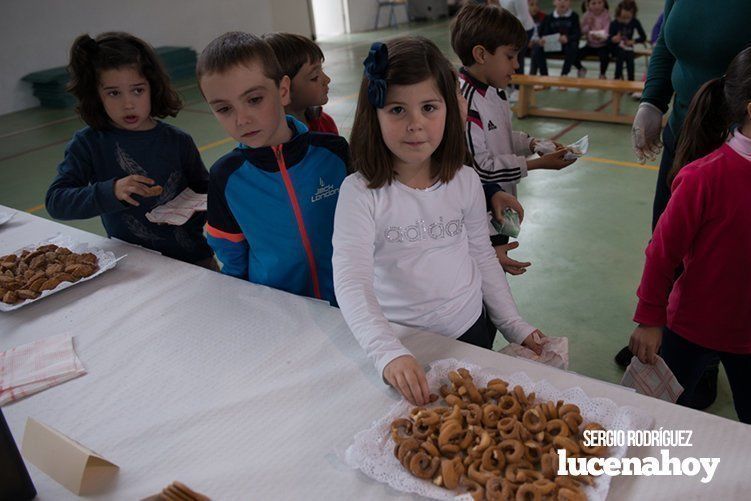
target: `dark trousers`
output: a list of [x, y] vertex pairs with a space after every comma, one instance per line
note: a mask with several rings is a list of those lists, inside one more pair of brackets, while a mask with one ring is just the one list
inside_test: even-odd
[[751, 424], [751, 387], [749, 383], [751, 379], [751, 354], [740, 354], [720, 352], [699, 346], [685, 339], [666, 327], [663, 333], [663, 338], [660, 350], [660, 354], [678, 381], [684, 388], [684, 392], [676, 402], [681, 405], [687, 405], [691, 400], [698, 383], [707, 368], [718, 358], [725, 369], [731, 388], [735, 409], [741, 422]]
[[457, 340], [480, 347], [488, 349], [492, 349], [497, 329], [488, 316], [484, 306], [483, 307], [481, 314], [474, 324], [461, 336]]
[[[563, 76], [568, 75], [572, 66], [577, 66], [578, 45], [578, 41], [573, 41], [566, 44], [562, 44], [562, 52], [551, 52], [550, 55], [559, 54], [563, 54], [564, 58], [564, 62], [561, 74]], [[546, 76], [548, 75], [548, 70], [546, 58], [546, 54], [543, 47], [539, 46], [534, 46], [532, 53], [533, 68], [538, 69], [541, 75]], [[535, 74], [531, 69], [530, 73]]]
[[516, 74], [524, 74], [525, 68], [525, 59], [528, 53], [530, 52], [529, 47], [529, 41], [534, 33], [534, 29], [533, 29], [526, 32], [527, 36], [527, 41], [519, 51], [517, 56], [519, 65], [519, 67], [516, 71]]
[[599, 47], [594, 47], [587, 45], [584, 47], [579, 49], [576, 67], [581, 68], [582, 66], [581, 61], [586, 57], [595, 55], [599, 58], [600, 66], [600, 75], [604, 75], [606, 74], [610, 59], [610, 50], [608, 46]]
[[669, 172], [672, 167], [675, 155], [676, 143], [676, 139], [669, 124], [663, 129], [662, 136], [662, 141], [664, 146], [659, 168], [653, 206], [652, 231], [654, 231], [658, 220], [663, 211], [664, 211], [669, 200], [671, 191], [667, 181], [667, 177]]
[[635, 78], [634, 53], [635, 52], [623, 49], [619, 46], [615, 46], [613, 50], [616, 60], [615, 79], [623, 79], [623, 66], [625, 62], [627, 70], [628, 80], [632, 82]]
[[[667, 176], [673, 165], [677, 140], [669, 124], [662, 131], [663, 150], [656, 185], [653, 207], [652, 230], [653, 232], [661, 215], [665, 209], [671, 194], [671, 190], [667, 180]], [[714, 378], [721, 359], [715, 353], [711, 358], [708, 368], [709, 369], [708, 376]], [[675, 281], [682, 272], [682, 265], [676, 271]]]

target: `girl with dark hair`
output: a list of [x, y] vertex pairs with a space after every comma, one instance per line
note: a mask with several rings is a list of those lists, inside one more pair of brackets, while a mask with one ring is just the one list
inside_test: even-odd
[[[751, 424], [751, 393], [746, 385], [751, 377], [751, 297], [751, 198], [747, 195], [751, 189], [751, 46], [740, 52], [732, 61], [725, 76], [708, 81], [699, 90], [691, 102], [678, 144], [675, 161], [668, 178], [672, 180], [671, 197], [655, 228], [653, 238], [646, 251], [647, 260], [638, 293], [639, 301], [634, 319], [639, 325], [631, 336], [630, 349], [643, 363], [653, 363], [658, 351], [685, 390], [677, 403], [688, 405], [707, 366], [718, 357], [726, 370], [739, 420]], [[684, 270], [675, 281], [675, 271], [681, 265]]]
[[497, 326], [508, 339], [539, 351], [542, 334], [520, 317], [504, 274], [490, 243], [485, 200], [480, 180], [473, 168], [465, 166], [465, 148], [462, 119], [457, 100], [457, 80], [451, 65], [432, 41], [419, 37], [403, 37], [384, 43], [374, 43], [367, 58], [351, 138], [352, 163], [357, 173], [346, 178], [341, 188], [335, 216], [333, 264], [336, 295], [344, 317], [357, 340], [374, 361], [379, 374], [413, 404], [426, 405], [430, 393], [422, 367], [397, 338], [389, 322], [395, 322], [492, 349]]
[[152, 224], [144, 214], [171, 200], [188, 187], [198, 193], [207, 193], [208, 175], [192, 138], [182, 130], [155, 119], [176, 115], [182, 104], [154, 50], [143, 41], [127, 33], [112, 32], [102, 34], [94, 39], [87, 35], [78, 36], [71, 47], [69, 70], [71, 78], [68, 89], [78, 100], [77, 112], [88, 126], [78, 131], [66, 148], [64, 160], [58, 165], [58, 174], [46, 194], [46, 209], [53, 218], [67, 220], [100, 216], [108, 236], [155, 250], [167, 256], [213, 269], [217, 266], [203, 233], [206, 213], [198, 213], [182, 226]]
[[638, 43], [643, 43], [647, 40], [645, 32], [640, 22], [636, 17], [638, 9], [634, 2], [623, 1], [617, 5], [614, 18], [609, 27], [609, 39], [612, 45], [612, 51], [616, 58], [616, 68], [614, 78], [618, 80], [623, 79], [623, 66], [626, 65], [628, 81], [633, 81], [635, 77], [634, 54], [634, 45]]

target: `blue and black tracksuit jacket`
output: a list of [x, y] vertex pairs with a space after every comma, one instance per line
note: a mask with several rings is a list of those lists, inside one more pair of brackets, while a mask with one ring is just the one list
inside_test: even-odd
[[334, 215], [340, 186], [349, 171], [349, 146], [344, 138], [331, 134], [310, 132], [303, 123], [289, 116], [287, 121], [294, 134], [289, 142], [271, 147], [251, 148], [241, 145], [218, 160], [210, 170], [207, 223], [208, 241], [223, 265], [223, 273], [295, 294], [327, 300], [335, 306], [332, 265], [332, 242]]

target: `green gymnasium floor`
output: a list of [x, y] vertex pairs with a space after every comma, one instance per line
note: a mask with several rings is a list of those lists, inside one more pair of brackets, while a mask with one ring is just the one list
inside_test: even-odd
[[[551, 137], [568, 144], [587, 134], [591, 137], [589, 155], [561, 172], [533, 172], [520, 184], [519, 197], [526, 211], [518, 248], [511, 256], [534, 263], [525, 275], [509, 278], [518, 305], [525, 318], [548, 335], [570, 337], [570, 370], [594, 378], [618, 384], [622, 375], [612, 358], [626, 342], [634, 326], [631, 320], [636, 302], [635, 294], [643, 264], [643, 252], [650, 235], [651, 208], [657, 166], [637, 164], [631, 151], [629, 126], [550, 119], [515, 120], [515, 127], [538, 137]], [[0, 116], [0, 204], [49, 218], [43, 206], [45, 193], [69, 139], [82, 124], [71, 110], [32, 109]], [[334, 117], [343, 136], [349, 137], [364, 58], [371, 42], [406, 34], [418, 34], [433, 39], [455, 64], [459, 63], [448, 42], [448, 20], [321, 40], [320, 44], [326, 56], [325, 69], [332, 78], [330, 100], [325, 110]], [[231, 141], [216, 122], [201, 97], [194, 81], [176, 81], [186, 105], [177, 118], [168, 121], [192, 134], [201, 152], [207, 167], [232, 147]], [[538, 93], [538, 103], [595, 110], [609, 99], [601, 92], [548, 90]], [[736, 419], [728, 385], [722, 372], [718, 399], [708, 412]], [[662, 6], [661, 0], [641, 0], [639, 17], [648, 33]], [[99, 219], [67, 223], [103, 235]], [[559, 74], [560, 61], [549, 62], [552, 76]], [[624, 109], [634, 111], [637, 102], [624, 99]], [[637, 62], [637, 79], [641, 78], [645, 69], [642, 62]], [[597, 73], [596, 63], [587, 63], [591, 75]]]

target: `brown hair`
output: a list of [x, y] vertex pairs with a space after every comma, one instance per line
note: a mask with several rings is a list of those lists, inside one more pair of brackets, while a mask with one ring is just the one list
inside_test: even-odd
[[199, 84], [202, 77], [209, 74], [223, 73], [237, 65], [245, 65], [255, 62], [259, 62], [266, 77], [274, 81], [278, 86], [284, 74], [271, 46], [260, 37], [245, 32], [227, 32], [211, 41], [201, 53], [197, 61], [196, 74]]
[[106, 112], [99, 96], [99, 75], [101, 71], [126, 67], [133, 67], [149, 82], [151, 102], [151, 115], [160, 118], [177, 115], [182, 106], [182, 102], [178, 94], [172, 86], [169, 78], [153, 48], [141, 39], [124, 32], [109, 32], [98, 35], [94, 40], [87, 34], [77, 37], [71, 46], [68, 70], [71, 79], [66, 89], [77, 98], [76, 111], [85, 122], [94, 129], [105, 129], [111, 126], [111, 121]]
[[616, 7], [615, 16], [616, 18], [620, 16], [623, 11], [628, 11], [632, 12], [634, 17], [636, 17], [638, 12], [638, 7], [635, 2], [636, 1], [630, 0], [624, 0], [619, 3]]
[[747, 108], [751, 98], [751, 47], [747, 47], [735, 56], [728, 67], [726, 75], [706, 82], [693, 97], [679, 136], [673, 165], [668, 175], [668, 184], [671, 184], [683, 166], [708, 154], [721, 146], [734, 126], [744, 124], [748, 114]]
[[[443, 137], [440, 144], [431, 156], [431, 174], [442, 182], [449, 182], [462, 165], [466, 157], [463, 124], [461, 120], [457, 97], [457, 82], [454, 70], [449, 62], [433, 42], [423, 37], [408, 36], [389, 40], [386, 44], [388, 51], [388, 66], [385, 77], [387, 88], [393, 85], [414, 85], [433, 77], [446, 106], [446, 121]], [[395, 179], [393, 155], [385, 146], [377, 116], [377, 109], [368, 101], [368, 78], [363, 76], [350, 140], [353, 169], [359, 171], [369, 181], [368, 188], [375, 189], [390, 183]]]
[[263, 36], [263, 40], [267, 42], [272, 48], [281, 67], [283, 74], [287, 75], [291, 80], [295, 77], [305, 63], [315, 64], [324, 60], [324, 55], [320, 48], [315, 42], [308, 38], [300, 35], [288, 33], [271, 33]]
[[[581, 9], [583, 13], [586, 13], [588, 8], [588, 4], [593, 0], [584, 0], [581, 5]], [[603, 0], [604, 9], [609, 11], [609, 4], [608, 4], [607, 0]]]
[[497, 48], [504, 45], [512, 45], [516, 51], [527, 45], [527, 35], [520, 21], [508, 11], [495, 5], [483, 5], [467, 3], [458, 13], [451, 26], [451, 43], [452, 47], [464, 66], [472, 66], [475, 62], [472, 51], [475, 46], [481, 45], [493, 55]]

